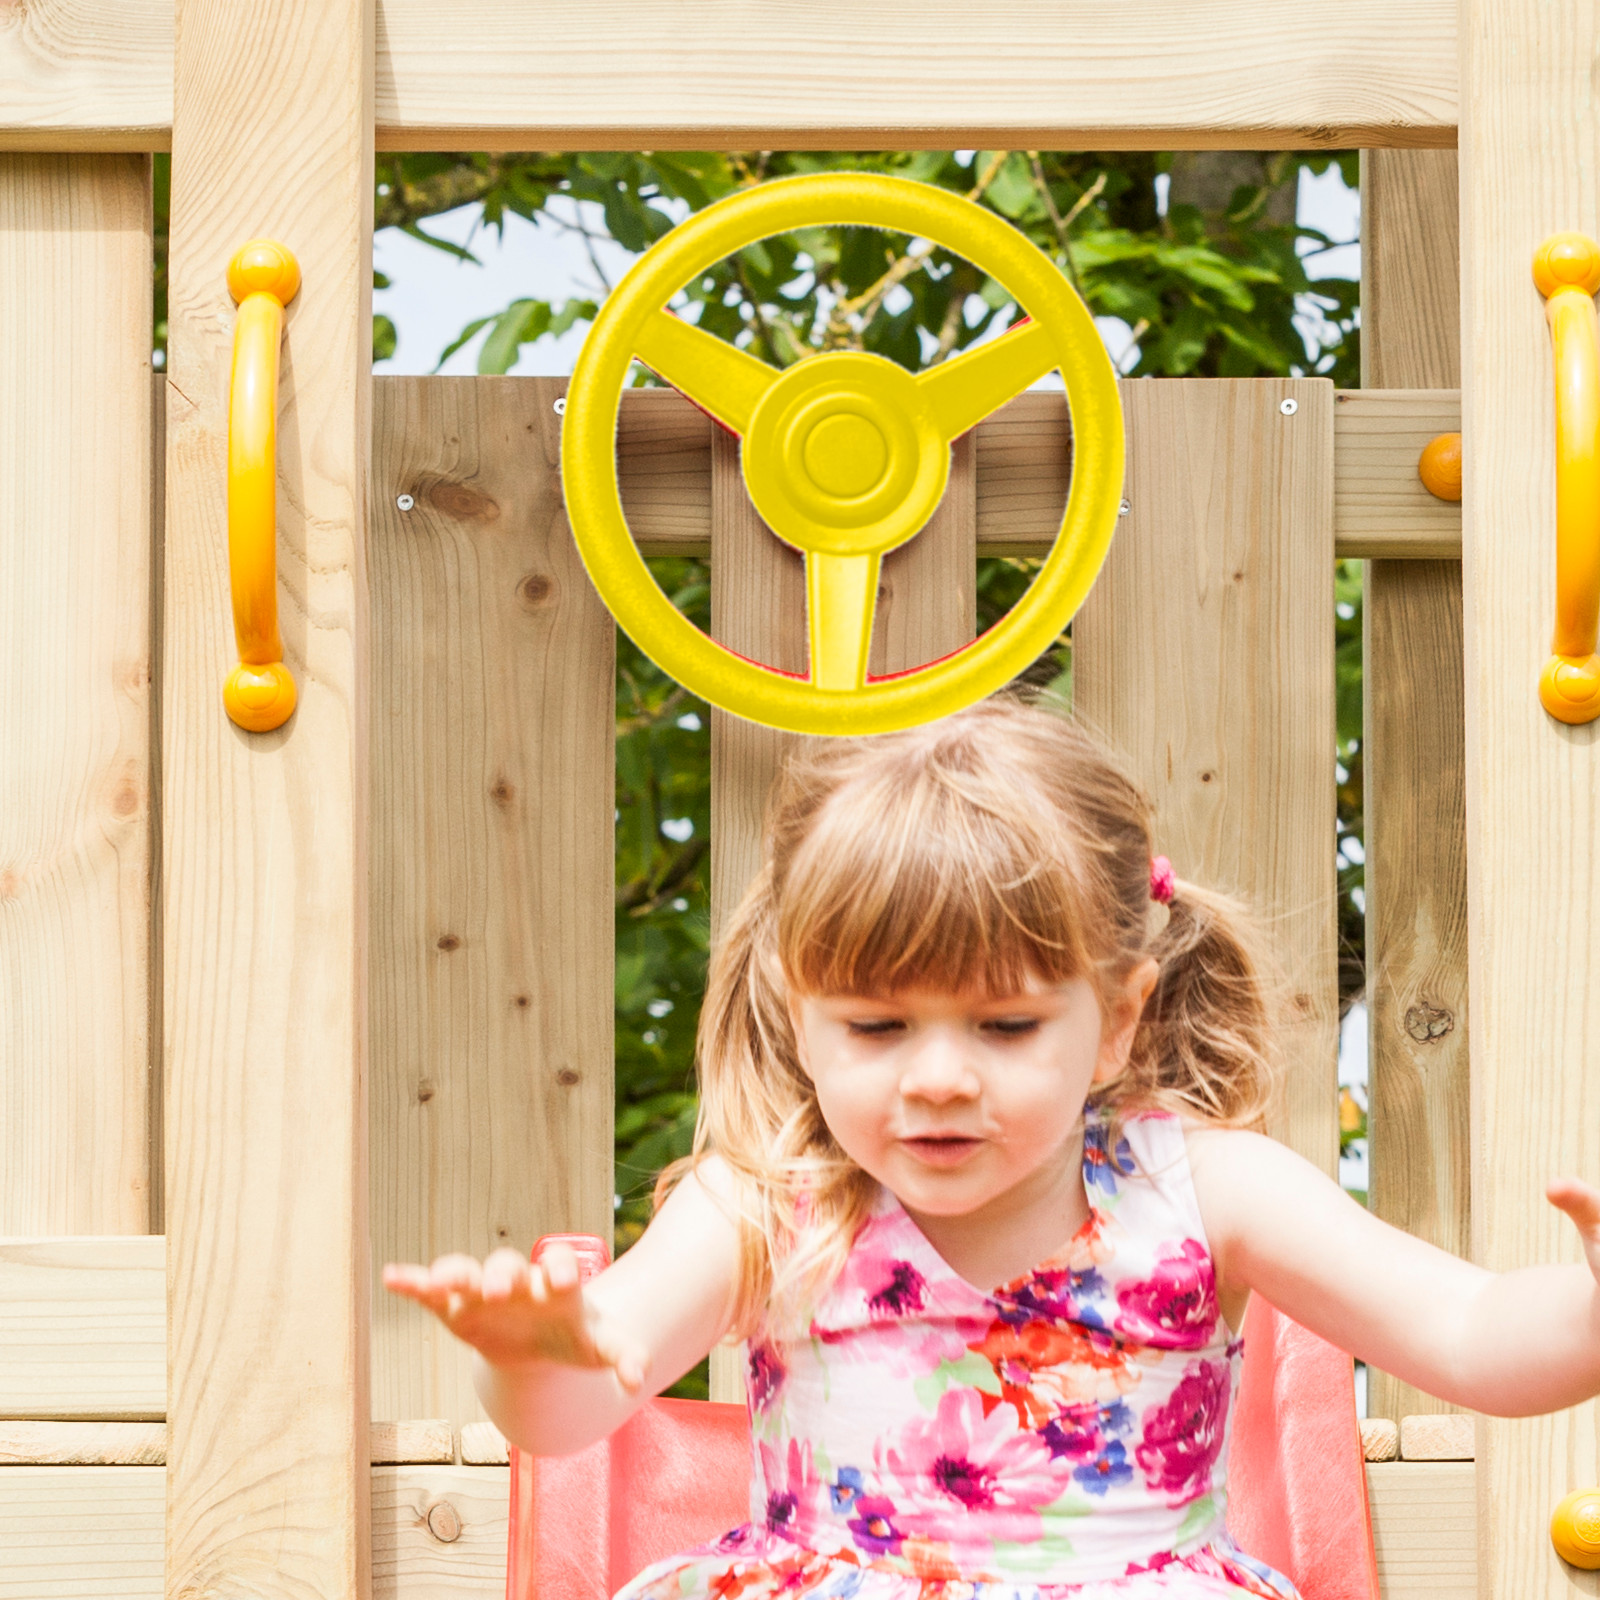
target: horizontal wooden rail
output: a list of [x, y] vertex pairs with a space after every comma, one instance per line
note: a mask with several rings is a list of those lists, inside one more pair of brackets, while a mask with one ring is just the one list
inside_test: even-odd
[[[125, 1600], [161, 1600], [165, 1469], [158, 1466], [1, 1467], [6, 1492], [0, 1504], [0, 1600], [36, 1600], [40, 1594], [103, 1593]], [[375, 1466], [372, 1474], [373, 1600], [419, 1600], [447, 1592], [460, 1600], [498, 1600], [504, 1595], [508, 1468], [440, 1465]], [[1471, 1462], [1369, 1464], [1367, 1474], [1381, 1591], [1388, 1600], [1476, 1600], [1475, 1469]]]
[[[1459, 394], [1456, 390], [1337, 391], [1335, 412], [1335, 554], [1341, 558], [1460, 559], [1462, 507], [1430, 496], [1417, 478], [1417, 458], [1433, 435], [1459, 426]], [[710, 541], [710, 421], [681, 397], [668, 390], [634, 390], [625, 394], [618, 446], [624, 505], [639, 543], [651, 554], [709, 554]], [[1014, 401], [977, 428], [977, 537], [979, 555], [1042, 556], [1055, 536], [1065, 499], [1070, 466], [1070, 439], [1061, 395], [1032, 391]]]
[[[1332, 16], [1322, 0], [1278, 0], [1266, 22], [1259, 0], [1152, 0], [1134, 7], [1095, 0], [1001, 0], [977, 35], [958, 0], [883, 0], [851, 11], [846, 37], [819, 26], [806, 0], [768, 0], [757, 28], [739, 0], [708, 0], [689, 9], [660, 0], [626, 0], [600, 9], [564, 0], [382, 0], [377, 29], [376, 134], [381, 149], [947, 148], [988, 145], [1077, 149], [1276, 148], [1454, 145], [1456, 114], [1456, 9], [1451, 0], [1344, 0]], [[172, 121], [174, 0], [32, 0], [0, 25], [0, 149], [167, 149]]]

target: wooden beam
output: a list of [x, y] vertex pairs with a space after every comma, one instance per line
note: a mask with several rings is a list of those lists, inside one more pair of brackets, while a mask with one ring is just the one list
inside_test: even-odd
[[[1554, 403], [1550, 340], [1529, 264], [1542, 239], [1558, 229], [1600, 233], [1600, 171], [1583, 156], [1600, 141], [1600, 118], [1591, 75], [1596, 23], [1591, 0], [1462, 0], [1461, 72], [1467, 116], [1461, 145], [1466, 767], [1472, 1078], [1472, 1226], [1475, 1258], [1489, 1269], [1580, 1259], [1575, 1231], [1542, 1197], [1545, 1181], [1558, 1172], [1600, 1178], [1600, 1080], [1594, 1056], [1600, 994], [1594, 939], [1600, 901], [1600, 722], [1574, 728], [1551, 720], [1536, 697], [1537, 677], [1550, 652], [1554, 599]], [[1593, 1592], [1592, 1580], [1563, 1566], [1549, 1544], [1550, 1511], [1571, 1488], [1600, 1481], [1600, 1408], [1593, 1402], [1543, 1418], [1481, 1422], [1478, 1459], [1481, 1594], [1535, 1600]]]
[[166, 1411], [166, 1323], [165, 1240], [158, 1236], [0, 1240], [0, 1418], [160, 1419]]
[[1333, 588], [1333, 390], [1324, 380], [1262, 380], [1227, 384], [1125, 382], [1123, 388], [1129, 450], [1125, 492], [1130, 504], [1099, 579], [1074, 624], [1075, 706], [1123, 753], [1156, 805], [1158, 846], [1181, 875], [1241, 893], [1265, 921], [1288, 984], [1288, 1010], [1281, 1036], [1288, 1069], [1285, 1101], [1272, 1131], [1330, 1174], [1337, 1163]]
[[1396, 1461], [1367, 1465], [1367, 1483], [1380, 1590], [1384, 1600], [1478, 1600], [1475, 1494], [1476, 1473], [1473, 1463], [1413, 1463]]
[[[367, 478], [369, 449], [373, 0], [182, 0], [177, 37], [170, 275], [171, 324], [163, 731], [170, 1407], [167, 1592], [356, 1600], [369, 1592], [368, 1275], [366, 1138]], [[287, 312], [278, 431], [280, 605], [287, 656], [300, 696], [293, 719], [275, 734], [247, 735], [225, 718], [220, 685], [233, 662], [224, 498], [228, 384], [234, 316], [224, 279], [231, 254], [254, 236], [278, 237], [298, 256], [304, 285]]]
[[[1364, 736], [1367, 983], [1369, 1014], [1371, 1202], [1378, 1216], [1460, 1256], [1470, 1252], [1465, 782], [1461, 576], [1458, 505], [1452, 507], [1457, 560], [1372, 560], [1364, 573]], [[1366, 412], [1373, 452], [1388, 438], [1399, 455], [1412, 457], [1433, 421], [1411, 422], [1431, 392], [1460, 384], [1458, 191], [1454, 152], [1371, 152], [1363, 155], [1363, 381], [1386, 390]], [[1445, 1404], [1383, 1372], [1369, 1371], [1368, 1413], [1389, 1418], [1449, 1410]], [[1374, 543], [1408, 520], [1412, 507], [1380, 499], [1357, 480], [1347, 498], [1360, 500]], [[1445, 506], [1421, 487], [1413, 472], [1409, 486], [1418, 518]]]
[[7, 641], [0, 670], [0, 1103], [6, 1107], [0, 1157], [0, 1235], [139, 1234], [152, 1222], [150, 962], [153, 845], [151, 676], [150, 343], [151, 216], [148, 160], [133, 156], [0, 156], [0, 417], [0, 635]]
[[[688, 12], [663, 0], [630, 0], [598, 10], [563, 0], [384, 0], [377, 39], [377, 127], [380, 147], [400, 149], [945, 148], [986, 145], [1075, 149], [1283, 149], [1452, 144], [1456, 112], [1454, 7], [1445, 0], [1343, 0], [1334, 33], [1321, 0], [1280, 0], [1266, 26], [1254, 0], [1155, 0], [1136, 6], [1106, 6], [1098, 0], [1003, 0], [976, 34], [958, 0], [887, 0], [822, 17], [802, 0], [772, 0], [755, 28], [739, 0], [709, 0]], [[11, 148], [163, 149], [172, 118], [172, 0], [35, 0], [0, 35], [0, 146]]]
[[372, 1062], [373, 1414], [376, 1418], [444, 1417], [460, 1427], [482, 1416], [471, 1382], [468, 1348], [417, 1307], [383, 1292], [375, 1277], [383, 1262], [531, 1244], [544, 1231], [610, 1232], [612, 1210], [615, 626], [587, 579], [563, 512], [558, 467], [562, 379], [408, 378], [380, 383], [375, 406], [372, 521], [373, 683], [371, 1050]]
[[[1335, 414], [1335, 554], [1342, 559], [1459, 560], [1461, 547], [1461, 504], [1439, 500], [1422, 485], [1416, 469], [1423, 447], [1440, 433], [1460, 430], [1459, 391], [1455, 388], [1375, 384], [1373, 388], [1337, 392]], [[1368, 324], [1363, 324], [1364, 353], [1378, 344]], [[1423, 152], [1425, 159], [1454, 161], [1452, 152]]]
[[166, 1427], [164, 1422], [132, 1422], [34, 1421], [0, 1421], [0, 1467], [60, 1465], [147, 1465], [164, 1466], [166, 1457]]

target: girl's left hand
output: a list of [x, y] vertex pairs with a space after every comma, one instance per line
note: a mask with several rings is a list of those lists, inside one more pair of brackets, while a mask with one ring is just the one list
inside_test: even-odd
[[1600, 1282], [1600, 1191], [1578, 1179], [1564, 1178], [1553, 1180], [1547, 1185], [1546, 1194], [1550, 1203], [1565, 1213], [1577, 1227], [1589, 1267], [1596, 1279]]

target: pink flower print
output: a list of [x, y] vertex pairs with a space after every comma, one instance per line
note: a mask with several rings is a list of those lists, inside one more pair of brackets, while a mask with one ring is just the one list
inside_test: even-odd
[[1224, 1444], [1231, 1386], [1231, 1370], [1225, 1362], [1201, 1361], [1191, 1363], [1165, 1403], [1148, 1413], [1135, 1457], [1151, 1488], [1168, 1496], [1174, 1509], [1190, 1503], [1211, 1490], [1211, 1474]]
[[933, 1537], [947, 1536], [951, 1517], [967, 1511], [982, 1513], [985, 1535], [1004, 1542], [1030, 1542], [1040, 1537], [1039, 1507], [1059, 1498], [1062, 1486], [1052, 1470], [1049, 1450], [1037, 1435], [1018, 1430], [1015, 1410], [1002, 1404], [986, 1416], [981, 1393], [960, 1386], [946, 1391], [933, 1418], [913, 1420], [901, 1433], [898, 1448], [887, 1449], [887, 1469], [900, 1486], [902, 1513], [896, 1520], [900, 1529]]
[[815, 1471], [810, 1442], [790, 1437], [782, 1456], [775, 1446], [764, 1441], [758, 1445], [761, 1481], [766, 1490], [765, 1521], [769, 1531], [791, 1537], [815, 1524], [825, 1489]]
[[1116, 1329], [1142, 1344], [1180, 1350], [1201, 1349], [1210, 1339], [1218, 1317], [1213, 1264], [1203, 1243], [1188, 1238], [1158, 1261], [1148, 1279], [1120, 1284], [1117, 1290], [1118, 1310]]
[[926, 1281], [914, 1266], [908, 1261], [897, 1259], [889, 1262], [887, 1276], [879, 1287], [869, 1292], [867, 1298], [868, 1308], [874, 1311], [901, 1317], [924, 1308], [926, 1297]]
[[769, 1342], [752, 1342], [749, 1348], [747, 1361], [748, 1369], [748, 1391], [751, 1407], [757, 1411], [765, 1410], [787, 1376], [787, 1370], [777, 1349]]

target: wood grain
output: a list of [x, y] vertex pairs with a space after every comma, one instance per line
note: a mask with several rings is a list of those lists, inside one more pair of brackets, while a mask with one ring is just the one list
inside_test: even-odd
[[165, 1240], [157, 1235], [127, 1237], [0, 1240], [0, 1418], [160, 1419], [166, 1410]]
[[136, 156], [0, 156], [0, 416], [0, 545], [0, 916], [0, 1234], [139, 1234], [151, 1224], [149, 987], [152, 852], [151, 711], [150, 319], [151, 221], [148, 161]]
[[370, 1456], [373, 1464], [453, 1463], [455, 1458], [454, 1432], [448, 1419], [375, 1421], [370, 1428]]
[[1377, 1567], [1383, 1600], [1478, 1600], [1475, 1498], [1475, 1469], [1471, 1463], [1411, 1463], [1396, 1461], [1367, 1466], [1367, 1481]]
[[[933, 660], [973, 638], [975, 630], [976, 445], [970, 436], [956, 442], [946, 496], [925, 529], [909, 544], [889, 554], [883, 565], [870, 661], [873, 673], [897, 671]], [[717, 429], [712, 440], [712, 635], [735, 650], [783, 670], [802, 671], [806, 663], [805, 572], [799, 555], [768, 532], [750, 504], [740, 475], [737, 440]], [[712, 711], [711, 903], [713, 940], [759, 869], [766, 794], [794, 737]], [[744, 1395], [743, 1363], [736, 1352], [723, 1347], [712, 1352], [712, 1398], [739, 1401]]]
[[1399, 1424], [1400, 1457], [1407, 1461], [1471, 1461], [1475, 1454], [1476, 1418], [1469, 1413], [1453, 1412], [1449, 1413], [1427, 1413], [1402, 1417]]
[[1378, 1462], [1399, 1459], [1399, 1433], [1398, 1424], [1390, 1419], [1379, 1417], [1367, 1417], [1360, 1420], [1359, 1427], [1363, 1457], [1368, 1462]]
[[162, 1422], [93, 1422], [52, 1420], [48, 1421], [0, 1421], [0, 1467], [55, 1465], [103, 1465], [164, 1466], [166, 1457], [166, 1425]]
[[[1337, 1161], [1333, 634], [1333, 390], [1324, 380], [1244, 380], [1226, 384], [1124, 382], [1130, 505], [1100, 577], [1074, 625], [1074, 704], [1127, 758], [1156, 805], [1157, 843], [1181, 875], [1240, 894], [1254, 907], [1284, 968], [1286, 1092], [1272, 1131], [1330, 1174]], [[1298, 408], [1286, 417], [1279, 404], [1291, 398]]]
[[[1440, 433], [1460, 429], [1459, 391], [1455, 388], [1396, 385], [1337, 392], [1335, 415], [1335, 550], [1338, 557], [1352, 559], [1460, 559], [1461, 506], [1435, 498], [1421, 483], [1416, 467], [1423, 448]], [[1364, 321], [1364, 352], [1377, 343]], [[1450, 152], [1421, 152], [1429, 158]]]
[[[170, 272], [170, 370], [162, 724], [170, 1399], [167, 1592], [354, 1600], [369, 1591], [368, 1311], [366, 1034], [367, 484], [370, 432], [372, 0], [182, 0], [177, 34]], [[279, 594], [286, 655], [300, 692], [295, 717], [275, 734], [247, 735], [226, 720], [219, 693], [232, 657], [224, 504], [227, 387], [233, 321], [224, 268], [244, 240], [276, 236], [298, 255], [304, 285], [287, 312], [278, 425]]]
[[[501, 1600], [505, 1593], [509, 1480], [506, 1467], [418, 1467], [376, 1468], [373, 1473], [373, 1600]], [[440, 1539], [439, 1533], [457, 1532], [455, 1539]]]
[[166, 1472], [161, 1466], [40, 1466], [0, 1468], [0, 1600], [160, 1600], [163, 1595], [163, 1524]]
[[[1365, 829], [1371, 1205], [1380, 1217], [1460, 1256], [1470, 1252], [1465, 776], [1460, 506], [1455, 505], [1456, 561], [1370, 560], [1364, 573], [1363, 638]], [[1367, 152], [1363, 154], [1363, 383], [1391, 391], [1457, 388], [1460, 384], [1459, 205], [1456, 157], [1450, 152]], [[1444, 1403], [1378, 1370], [1368, 1374], [1368, 1413], [1393, 1418], [1448, 1410]], [[1368, 419], [1375, 451], [1388, 428], [1403, 454], [1433, 425], [1402, 410], [1413, 395], [1379, 395]], [[1404, 504], [1382, 505], [1368, 488], [1359, 500], [1380, 540], [1386, 527], [1416, 526]], [[1408, 489], [1422, 514], [1442, 507], [1412, 475]], [[1340, 404], [1339, 415], [1359, 414], [1355, 404]]]
[[[371, 548], [373, 643], [371, 1046], [373, 1265], [512, 1244], [525, 1250], [545, 1231], [609, 1232], [612, 1209], [614, 624], [588, 582], [565, 519], [559, 484], [559, 380], [387, 379], [376, 387]], [[374, 1276], [374, 1417], [443, 1416], [457, 1426], [480, 1419], [466, 1348], [420, 1308], [384, 1293]]]
[[[1600, 1037], [1600, 968], [1594, 956], [1594, 928], [1600, 909], [1600, 722], [1574, 728], [1550, 720], [1536, 697], [1536, 679], [1549, 651], [1554, 589], [1554, 402], [1548, 330], [1528, 272], [1535, 248], [1556, 228], [1600, 233], [1600, 173], [1591, 162], [1553, 158], [1555, 151], [1593, 149], [1600, 130], [1591, 74], [1596, 18], [1591, 0], [1465, 0], [1461, 8], [1463, 103], [1471, 108], [1461, 145], [1466, 763], [1469, 940], [1472, 987], [1472, 1227], [1475, 1259], [1490, 1269], [1579, 1259], [1576, 1232], [1542, 1197], [1545, 1181], [1558, 1172], [1600, 1179], [1600, 1075], [1595, 1072], [1595, 1040]], [[1485, 1422], [1478, 1438], [1479, 1548], [1483, 1594], [1528, 1600], [1595, 1592], [1596, 1580], [1563, 1567], [1547, 1537], [1551, 1509], [1571, 1487], [1600, 1481], [1600, 1408], [1594, 1402], [1544, 1418]]]

